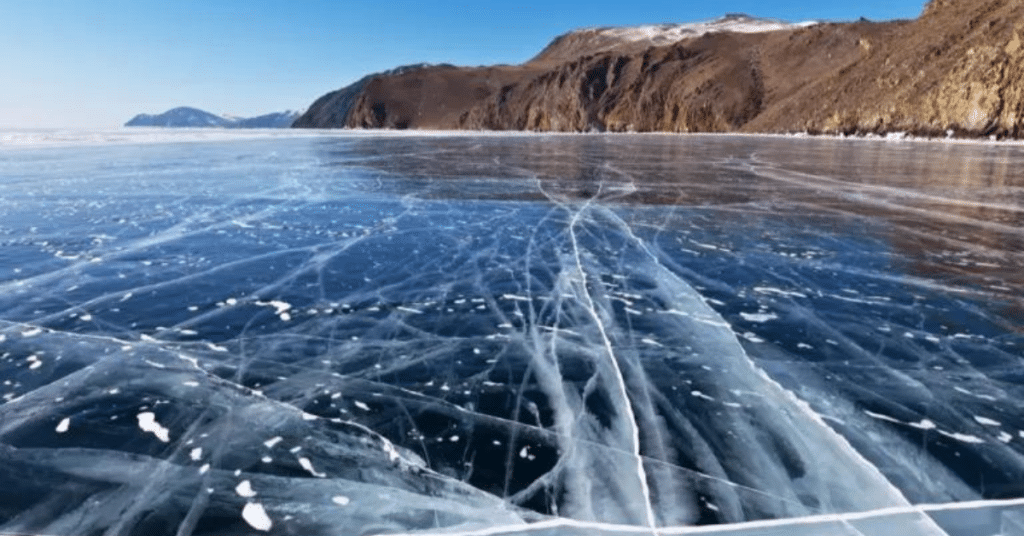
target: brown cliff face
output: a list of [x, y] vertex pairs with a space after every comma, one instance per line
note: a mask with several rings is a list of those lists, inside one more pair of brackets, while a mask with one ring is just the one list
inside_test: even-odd
[[346, 126], [361, 128], [457, 128], [459, 118], [475, 105], [490, 98], [504, 86], [532, 76], [540, 70], [527, 67], [507, 66], [476, 68], [467, 68], [451, 66], [436, 66], [413, 70], [396, 75], [375, 77], [367, 83], [358, 96], [344, 124], [318, 125], [323, 127]]
[[778, 132], [856, 133], [902, 131], [924, 134], [994, 135], [1020, 137], [1024, 132], [1024, 0], [932, 0], [918, 20], [875, 23], [822, 24], [757, 33], [711, 32], [660, 45], [654, 40], [618, 40], [601, 31], [587, 30], [561, 36], [525, 65], [473, 68], [429, 67], [375, 77], [357, 91], [344, 117], [318, 122], [314, 117], [332, 117], [323, 107], [314, 105], [296, 125], [320, 127], [471, 129], [570, 131]]

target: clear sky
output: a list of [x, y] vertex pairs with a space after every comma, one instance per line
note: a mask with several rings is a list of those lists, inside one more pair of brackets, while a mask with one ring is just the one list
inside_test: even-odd
[[251, 116], [289, 109], [304, 110], [318, 96], [354, 81], [368, 73], [412, 63], [426, 62], [471, 65], [523, 62], [537, 53], [555, 36], [575, 28], [709, 20], [733, 11], [793, 21], [915, 18], [926, 0], [866, 0], [841, 2], [814, 0], [521, 0], [506, 1], [359, 0], [0, 0], [0, 127], [116, 127], [138, 113], [159, 113], [184, 104], [217, 113]]

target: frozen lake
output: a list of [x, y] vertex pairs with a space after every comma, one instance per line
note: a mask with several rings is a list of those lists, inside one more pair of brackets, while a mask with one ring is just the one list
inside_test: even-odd
[[8, 135], [0, 151], [0, 534], [161, 535], [565, 534], [1024, 535], [1024, 146], [727, 136], [601, 135], [173, 134]]

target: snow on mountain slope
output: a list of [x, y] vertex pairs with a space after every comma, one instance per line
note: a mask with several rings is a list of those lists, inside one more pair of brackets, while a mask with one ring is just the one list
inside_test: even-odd
[[730, 14], [711, 21], [687, 23], [676, 23], [627, 27], [594, 28], [589, 31], [631, 42], [648, 41], [656, 45], [670, 44], [683, 39], [696, 37], [713, 32], [757, 33], [790, 29], [818, 24], [814, 21], [791, 23], [774, 19], [756, 18], [741, 14]]
[[685, 39], [691, 39], [715, 32], [757, 33], [790, 29], [815, 25], [816, 21], [791, 23], [775, 19], [757, 18], [742, 14], [730, 14], [710, 21], [618, 27], [597, 27], [575, 30], [559, 36], [546, 47], [531, 63], [561, 62], [571, 60], [583, 55], [588, 55], [615, 50], [630, 52], [642, 47], [669, 45]]

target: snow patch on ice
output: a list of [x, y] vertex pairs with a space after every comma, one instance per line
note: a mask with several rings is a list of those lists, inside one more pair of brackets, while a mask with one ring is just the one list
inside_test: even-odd
[[301, 456], [298, 460], [300, 466], [315, 477], [320, 478], [326, 478], [327, 474], [316, 471], [309, 459]]
[[760, 323], [764, 323], [773, 320], [778, 319], [778, 315], [771, 313], [742, 313], [741, 311], [740, 316], [745, 320], [751, 322]]
[[239, 496], [247, 498], [251, 498], [256, 496], [257, 494], [252, 488], [250, 480], [244, 480], [235, 487], [235, 491]]
[[137, 415], [138, 424], [139, 428], [146, 432], [152, 433], [161, 441], [165, 443], [169, 443], [169, 429], [162, 426], [157, 422], [155, 414], [151, 412], [144, 412]]
[[243, 507], [242, 516], [245, 521], [254, 529], [265, 532], [270, 530], [273, 525], [263, 506], [259, 503], [249, 502]]
[[986, 417], [980, 416], [973, 416], [974, 420], [980, 424], [987, 426], [997, 427], [1002, 426], [1002, 423]]

